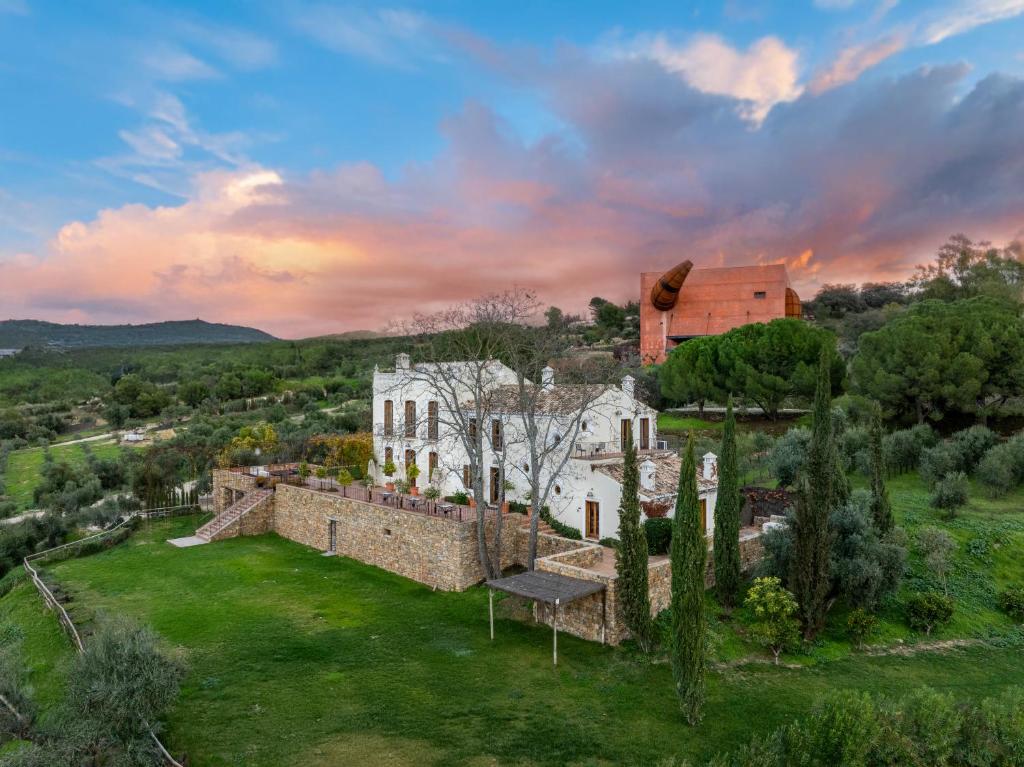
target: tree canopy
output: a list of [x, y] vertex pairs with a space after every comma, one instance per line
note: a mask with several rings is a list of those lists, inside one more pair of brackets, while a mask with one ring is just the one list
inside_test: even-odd
[[817, 365], [823, 348], [827, 349], [829, 376], [833, 389], [839, 389], [844, 375], [844, 362], [836, 350], [832, 334], [798, 319], [787, 318], [742, 326], [724, 334], [687, 341], [672, 351], [662, 369], [663, 394], [677, 401], [701, 401], [713, 397], [724, 399], [724, 395], [731, 393], [761, 408], [772, 420], [776, 417], [788, 398], [808, 400], [814, 395]]
[[983, 419], [996, 406], [1024, 392], [1024, 326], [1018, 305], [990, 296], [951, 302], [928, 300], [916, 304], [878, 330], [862, 335], [859, 351], [852, 361], [852, 375], [856, 390], [880, 402], [887, 419], [924, 423], [926, 419], [937, 421], [951, 413], [972, 413]]

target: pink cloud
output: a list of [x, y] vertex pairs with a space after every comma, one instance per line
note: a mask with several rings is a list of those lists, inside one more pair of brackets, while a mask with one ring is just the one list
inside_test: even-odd
[[1024, 224], [1024, 133], [1024, 83], [1013, 78], [990, 76], [962, 95], [963, 68], [937, 68], [803, 96], [774, 108], [756, 131], [736, 110], [736, 98], [701, 92], [649, 60], [605, 60], [568, 48], [551, 64], [526, 63], [519, 69], [566, 128], [525, 143], [486, 105], [471, 102], [441, 126], [448, 145], [432, 162], [409, 167], [394, 181], [371, 164], [359, 163], [294, 177], [257, 166], [199, 174], [181, 206], [126, 205], [62, 227], [44, 252], [0, 257], [0, 303], [9, 315], [84, 322], [143, 321], [192, 317], [254, 325], [288, 338], [384, 325], [512, 284], [536, 289], [544, 301], [581, 312], [593, 294], [619, 300], [637, 297], [639, 273], [689, 258], [699, 265], [785, 261], [799, 291], [808, 297], [819, 283], [903, 278], [955, 231], [998, 241], [1021, 235]]

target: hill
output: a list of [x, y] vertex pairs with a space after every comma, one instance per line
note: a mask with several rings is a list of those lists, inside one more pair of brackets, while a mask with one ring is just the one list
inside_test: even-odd
[[0, 320], [0, 348], [23, 348], [27, 346], [59, 348], [114, 347], [130, 347], [167, 345], [247, 343], [277, 340], [268, 333], [249, 327], [207, 322], [198, 320], [172, 321], [134, 325], [67, 325], [34, 320]]

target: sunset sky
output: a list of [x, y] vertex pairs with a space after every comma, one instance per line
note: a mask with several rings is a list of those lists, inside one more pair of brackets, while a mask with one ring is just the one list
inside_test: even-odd
[[1024, 236], [1024, 0], [824, 0], [684, 2], [455, 1], [396, 4], [305, 2], [87, 2], [0, 0], [0, 317], [103, 323], [195, 318], [257, 326], [285, 338], [384, 326], [413, 314], [512, 285], [535, 288], [545, 302], [580, 312], [593, 294], [621, 301], [639, 294], [639, 274], [689, 258], [699, 266], [785, 261], [796, 289], [808, 299], [822, 282], [903, 279], [955, 231], [1001, 244]]

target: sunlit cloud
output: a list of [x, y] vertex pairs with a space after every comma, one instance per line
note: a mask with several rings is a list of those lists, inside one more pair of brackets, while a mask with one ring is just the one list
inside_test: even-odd
[[815, 75], [808, 87], [811, 93], [819, 94], [830, 89], [855, 81], [865, 72], [904, 49], [907, 40], [900, 34], [894, 34], [869, 43], [852, 45], [841, 50], [829, 66]]
[[661, 65], [668, 71], [680, 75], [692, 86], [706, 93], [730, 96], [742, 102], [741, 113], [755, 123], [760, 123], [775, 104], [795, 100], [803, 90], [799, 84], [798, 53], [776, 37], [764, 37], [756, 41], [745, 51], [733, 47], [717, 35], [698, 35], [681, 43], [675, 43], [661, 34], [638, 41], [631, 49], [633, 55], [647, 56]]
[[1024, 12], [1024, 0], [961, 0], [950, 7], [935, 12], [922, 31], [923, 42], [927, 44], [935, 44], [954, 36], [968, 32], [980, 26], [1016, 17]]

